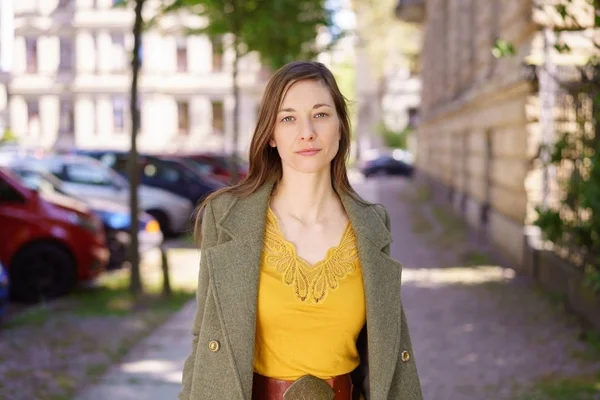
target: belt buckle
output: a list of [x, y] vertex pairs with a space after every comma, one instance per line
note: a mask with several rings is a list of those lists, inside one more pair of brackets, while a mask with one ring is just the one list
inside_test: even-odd
[[326, 381], [311, 375], [305, 375], [300, 378], [290, 385], [284, 393], [283, 398], [285, 400], [334, 400], [335, 396], [335, 392]]

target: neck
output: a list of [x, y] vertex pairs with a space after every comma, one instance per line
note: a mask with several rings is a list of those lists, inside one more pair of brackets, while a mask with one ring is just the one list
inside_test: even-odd
[[285, 171], [272, 201], [272, 207], [280, 213], [287, 214], [305, 223], [312, 223], [324, 220], [337, 206], [337, 195], [333, 188], [329, 168], [322, 172], [311, 174], [299, 173], [295, 171]]

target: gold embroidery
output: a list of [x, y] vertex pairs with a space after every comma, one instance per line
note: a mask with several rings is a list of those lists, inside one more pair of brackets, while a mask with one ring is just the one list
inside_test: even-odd
[[339, 245], [328, 250], [324, 259], [313, 266], [301, 258], [297, 256], [295, 246], [284, 238], [275, 214], [268, 208], [264, 242], [263, 261], [270, 265], [274, 265], [276, 269], [282, 276], [282, 281], [287, 285], [292, 287], [296, 298], [302, 302], [322, 303], [326, 298], [330, 290], [334, 290], [339, 286], [339, 282], [355, 270], [359, 258], [353, 231], [350, 224], [346, 227]]

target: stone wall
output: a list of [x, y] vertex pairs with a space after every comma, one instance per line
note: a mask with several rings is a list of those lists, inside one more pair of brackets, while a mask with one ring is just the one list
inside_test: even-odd
[[[530, 0], [428, 0], [426, 4], [427, 19], [424, 26], [423, 65], [422, 123], [419, 127], [417, 165], [420, 171], [447, 191], [447, 200], [475, 228], [485, 234], [515, 262], [521, 263], [523, 251], [523, 227], [528, 211], [528, 196], [525, 183], [530, 173], [530, 160], [537, 148], [536, 135], [537, 130], [536, 95], [524, 64], [526, 58], [534, 51], [533, 46], [537, 33], [532, 17], [532, 4]], [[517, 55], [507, 58], [496, 58], [492, 53], [494, 42], [500, 38], [515, 44]]]

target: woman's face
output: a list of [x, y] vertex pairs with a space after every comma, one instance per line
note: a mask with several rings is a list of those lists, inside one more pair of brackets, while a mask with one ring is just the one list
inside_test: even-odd
[[341, 135], [340, 130], [340, 123], [332, 97], [327, 87], [318, 81], [310, 80], [304, 80], [292, 84], [289, 88], [278, 111], [273, 137], [270, 142], [271, 146], [276, 147], [281, 158], [284, 172], [287, 168], [304, 173], [313, 173], [325, 170], [329, 173], [330, 163], [338, 152]]

